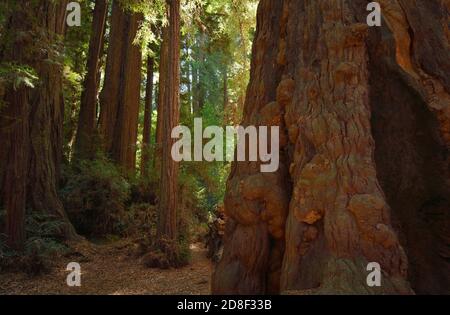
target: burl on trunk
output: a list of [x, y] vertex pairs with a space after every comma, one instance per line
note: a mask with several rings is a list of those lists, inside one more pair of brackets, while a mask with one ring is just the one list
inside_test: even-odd
[[[368, 0], [340, 1], [262, 0], [259, 5], [250, 81], [244, 113], [244, 125], [279, 125], [281, 129], [281, 166], [276, 174], [260, 174], [258, 163], [235, 162], [227, 185], [226, 210], [228, 217], [224, 254], [213, 275], [213, 292], [217, 294], [259, 294], [274, 293], [315, 294], [378, 293], [397, 294], [450, 292], [450, 233], [449, 180], [450, 110], [449, 2], [444, 0], [415, 1], [407, 0], [378, 1], [382, 5], [383, 23], [382, 27], [369, 27], [366, 23]], [[368, 275], [367, 265], [372, 262], [380, 263], [383, 272], [382, 287], [369, 287], [366, 280]]]

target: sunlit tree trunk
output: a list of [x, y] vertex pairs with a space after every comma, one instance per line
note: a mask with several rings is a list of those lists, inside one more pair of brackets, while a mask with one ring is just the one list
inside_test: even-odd
[[153, 101], [153, 90], [154, 68], [154, 58], [149, 56], [147, 59], [147, 74], [146, 91], [145, 102], [144, 123], [143, 134], [141, 166], [141, 174], [144, 178], [148, 178], [148, 171], [150, 158], [151, 154], [150, 150], [151, 140], [152, 123]]
[[[22, 87], [16, 90], [11, 85], [6, 91], [6, 99], [9, 103], [3, 117], [11, 127], [1, 131], [4, 136], [1, 141], [5, 141], [7, 150], [5, 153], [9, 162], [3, 169], [2, 196], [6, 204], [8, 215], [7, 230], [11, 244], [15, 247], [21, 247], [24, 238], [23, 221], [26, 206], [32, 211], [48, 215], [61, 222], [61, 235], [69, 239], [78, 238], [68, 219], [57, 193], [62, 153], [64, 104], [62, 92], [62, 68], [58, 53], [61, 48], [60, 38], [63, 34], [65, 26], [66, 1], [24, 1], [14, 7], [7, 27], [12, 28], [5, 33], [12, 37], [5, 41], [6, 47], [2, 53], [2, 61], [7, 60], [22, 66], [26, 65], [35, 69], [40, 81], [32, 88]], [[52, 45], [52, 49], [35, 49], [41, 43]], [[15, 104], [18, 108], [12, 108]]]
[[160, 165], [161, 160], [162, 148], [163, 126], [164, 112], [167, 106], [165, 102], [165, 95], [166, 91], [167, 81], [168, 71], [167, 73], [168, 65], [169, 41], [169, 27], [164, 27], [162, 31], [162, 40], [160, 49], [159, 78], [157, 103], [157, 117], [156, 138], [156, 142], [154, 158], [155, 162], [155, 167], [157, 170], [160, 169], [161, 163]]
[[88, 56], [86, 77], [83, 84], [83, 90], [81, 100], [77, 134], [75, 145], [75, 154], [77, 158], [85, 159], [92, 158], [95, 148], [93, 147], [96, 127], [97, 105], [97, 100], [99, 84], [99, 77], [100, 73], [99, 68], [103, 45], [108, 5], [108, 0], [98, 0], [95, 4], [93, 15], [93, 21]]
[[167, 75], [165, 81], [164, 103], [165, 107], [162, 119], [162, 151], [161, 168], [159, 218], [157, 229], [157, 235], [159, 244], [164, 244], [162, 251], [164, 251], [170, 264], [176, 266], [179, 259], [177, 251], [177, 241], [178, 236], [177, 229], [178, 195], [178, 173], [179, 167], [178, 163], [174, 161], [171, 155], [171, 149], [175, 141], [171, 136], [172, 131], [179, 123], [180, 89], [180, 0], [170, 0], [168, 4], [169, 23], [168, 30], [168, 57], [166, 67]]
[[142, 15], [123, 11], [118, 1], [114, 1], [111, 22], [110, 44], [108, 53], [104, 87], [102, 92], [101, 99], [100, 129], [105, 144], [105, 148], [111, 157], [115, 161], [122, 167], [124, 171], [133, 173], [136, 165], [136, 148], [138, 128], [138, 120], [140, 97], [141, 65], [141, 50], [134, 42]]

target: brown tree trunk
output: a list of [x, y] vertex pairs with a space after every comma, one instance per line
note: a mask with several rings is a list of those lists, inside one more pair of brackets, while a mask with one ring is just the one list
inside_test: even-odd
[[[29, 104], [28, 100], [29, 88], [22, 86], [15, 90], [12, 86], [1, 86], [5, 93], [1, 93], [0, 98], [3, 102], [5, 107], [0, 109], [0, 145], [2, 149], [0, 156], [0, 204], [6, 211], [6, 221], [5, 232], [8, 238], [7, 245], [13, 250], [22, 250], [26, 239], [25, 228], [26, 190], [26, 183], [29, 137]], [[0, 53], [1, 62], [16, 62], [23, 65], [28, 62], [24, 46], [30, 45], [30, 38], [20, 41], [16, 34], [31, 28], [26, 10], [22, 8], [10, 15], [8, 22], [5, 26], [5, 31], [15, 37], [9, 44], [6, 39], [2, 37], [3, 42]]]
[[[37, 71], [41, 83], [32, 91], [30, 99], [31, 110], [30, 117], [30, 157], [28, 177], [28, 200], [33, 210], [51, 215], [64, 222], [63, 231], [67, 238], [76, 238], [77, 236], [73, 227], [69, 221], [57, 192], [62, 154], [63, 138], [64, 103], [62, 85], [62, 68], [60, 63], [49, 63], [47, 59], [54, 60], [59, 56], [44, 51], [41, 55], [34, 56], [37, 60], [34, 66]], [[66, 23], [66, 1], [55, 2], [40, 0], [40, 7], [35, 15], [39, 24], [47, 29], [49, 42], [58, 43], [58, 37], [64, 34]]]
[[155, 152], [155, 168], [159, 169], [161, 165], [160, 162], [161, 161], [162, 147], [163, 127], [164, 111], [167, 105], [165, 103], [165, 95], [166, 91], [167, 81], [168, 71], [167, 73], [168, 65], [169, 41], [169, 27], [164, 27], [162, 31], [162, 41], [160, 51], [159, 74], [158, 94], [157, 115], [156, 141]]
[[[366, 22], [368, 0], [336, 1], [262, 0], [259, 5], [257, 34], [254, 43], [251, 76], [244, 113], [244, 125], [280, 125], [281, 162], [279, 171], [271, 174], [260, 174], [258, 163], [235, 162], [227, 187], [226, 212], [229, 217], [223, 257], [213, 276], [213, 292], [217, 294], [312, 293], [411, 293], [411, 287], [420, 293], [449, 293], [449, 250], [449, 177], [448, 160], [450, 113], [449, 56], [448, 51], [449, 33], [445, 31], [449, 15], [448, 2], [437, 0], [423, 2], [403, 0], [381, 1], [386, 25], [369, 28]], [[369, 273], [366, 269], [370, 262], [378, 262], [383, 270], [382, 287], [369, 287], [366, 280]], [[439, 212], [438, 218], [431, 215]]]
[[[26, 240], [25, 228], [26, 192], [28, 149], [29, 132], [28, 117], [29, 113], [28, 92], [26, 88], [22, 87], [17, 90], [10, 89], [5, 96], [5, 100], [7, 108], [0, 112], [0, 120], [1, 124], [0, 135], [2, 139], [0, 142], [5, 153], [5, 158], [2, 162], [5, 171], [3, 175], [2, 184], [2, 193], [3, 205], [7, 212], [5, 232], [8, 238], [7, 243], [10, 249], [19, 250], [23, 249], [25, 238]], [[20, 53], [20, 49], [15, 51]], [[20, 60], [20, 57], [14, 60]]]
[[[60, 44], [58, 37], [64, 33], [66, 6], [66, 1], [55, 2], [41, 0], [39, 1], [24, 1], [13, 13], [12, 23], [18, 30], [12, 30], [11, 34], [21, 34], [12, 37], [13, 43], [11, 47], [15, 51], [9, 54], [14, 62], [34, 68], [39, 78], [39, 82], [33, 89], [27, 88], [21, 88], [16, 91], [11, 87], [6, 91], [6, 99], [19, 107], [10, 111], [11, 117], [15, 122], [10, 130], [6, 131], [7, 135], [4, 140], [11, 145], [6, 153], [11, 164], [7, 165], [6, 172], [3, 178], [3, 191], [8, 209], [9, 232], [18, 234], [9, 238], [17, 238], [20, 242], [10, 241], [19, 245], [23, 239], [23, 223], [25, 202], [32, 211], [49, 215], [62, 222], [61, 234], [70, 240], [78, 237], [69, 221], [57, 194], [57, 190], [62, 152], [62, 137], [64, 105], [62, 93], [62, 69], [56, 50], [60, 49]], [[36, 49], [36, 43], [45, 43], [56, 48], [52, 50]], [[26, 177], [26, 187], [23, 186]]]
[[75, 144], [75, 154], [77, 158], [84, 159], [92, 158], [94, 153], [93, 141], [95, 134], [96, 126], [97, 104], [98, 88], [100, 71], [99, 70], [104, 37], [108, 5], [108, 0], [100, 0], [95, 3], [93, 15], [93, 20], [91, 37], [89, 47], [87, 66], [87, 73], [83, 85], [83, 91], [81, 99], [80, 110], [78, 124], [77, 136]]
[[140, 97], [141, 65], [141, 49], [133, 43], [137, 33], [139, 23], [142, 18], [141, 14], [134, 14], [123, 11], [118, 1], [114, 1], [111, 22], [111, 42], [109, 47], [104, 89], [102, 90], [101, 102], [100, 127], [106, 150], [114, 160], [128, 172], [134, 172], [136, 164], [136, 152], [137, 132]]
[[151, 133], [152, 126], [153, 98], [153, 90], [154, 68], [154, 58], [149, 56], [147, 60], [147, 80], [146, 87], [145, 108], [144, 117], [143, 140], [142, 147], [141, 170], [141, 174], [144, 178], [148, 178], [148, 172], [150, 157]]
[[114, 130], [116, 122], [120, 81], [121, 69], [122, 61], [124, 60], [123, 56], [124, 35], [125, 15], [118, 1], [114, 0], [112, 6], [112, 11], [110, 19], [110, 27], [109, 44], [107, 54], [104, 85], [100, 95], [100, 115], [99, 119], [100, 133], [102, 135], [105, 149], [106, 152], [110, 152], [112, 146]]
[[169, 23], [168, 30], [168, 57], [166, 67], [167, 74], [165, 81], [164, 103], [165, 107], [162, 119], [162, 143], [161, 178], [160, 185], [161, 189], [159, 209], [159, 219], [157, 229], [157, 236], [159, 244], [166, 244], [162, 249], [165, 253], [170, 264], [176, 267], [179, 262], [177, 250], [177, 242], [178, 235], [177, 230], [178, 184], [178, 173], [179, 165], [172, 159], [171, 152], [172, 147], [175, 142], [171, 135], [173, 129], [179, 124], [180, 88], [180, 0], [170, 0], [168, 4]]

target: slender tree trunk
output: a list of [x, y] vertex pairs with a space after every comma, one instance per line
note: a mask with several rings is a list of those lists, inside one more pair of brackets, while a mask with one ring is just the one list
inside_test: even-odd
[[113, 139], [114, 130], [116, 122], [118, 107], [119, 90], [121, 73], [122, 62], [124, 59], [123, 54], [124, 36], [125, 14], [117, 0], [113, 0], [112, 11], [110, 21], [110, 29], [109, 44], [107, 54], [104, 85], [100, 97], [100, 114], [99, 118], [100, 134], [102, 135], [105, 149], [105, 151], [109, 153], [111, 151]]
[[147, 78], [146, 89], [145, 108], [144, 117], [143, 140], [142, 147], [141, 170], [141, 174], [144, 178], [148, 178], [148, 172], [150, 157], [151, 134], [152, 126], [153, 99], [153, 90], [154, 68], [154, 58], [149, 56], [147, 60]]
[[158, 98], [157, 111], [157, 122], [155, 154], [155, 165], [156, 169], [160, 169], [161, 163], [162, 147], [164, 111], [167, 106], [165, 102], [165, 95], [166, 91], [167, 81], [168, 71], [167, 73], [168, 65], [169, 41], [169, 27], [164, 27], [162, 31], [162, 41], [160, 51], [159, 78]]
[[169, 23], [168, 30], [169, 35], [168, 52], [166, 86], [164, 94], [164, 103], [166, 106], [162, 120], [162, 142], [161, 179], [160, 211], [157, 229], [157, 236], [160, 243], [169, 243], [164, 249], [171, 265], [178, 265], [177, 240], [178, 236], [177, 229], [178, 193], [178, 173], [179, 165], [173, 159], [171, 155], [171, 148], [175, 142], [171, 135], [173, 129], [179, 124], [180, 88], [180, 0], [172, 0], [168, 2]]
[[118, 1], [114, 1], [111, 22], [111, 42], [109, 47], [104, 89], [103, 88], [101, 99], [100, 130], [104, 140], [106, 150], [115, 161], [127, 172], [134, 172], [136, 164], [136, 147], [138, 128], [138, 120], [140, 97], [141, 63], [141, 52], [139, 47], [133, 44], [142, 16], [138, 14], [133, 14], [123, 11]]
[[[227, 187], [226, 210], [228, 217], [224, 254], [213, 275], [213, 292], [217, 294], [312, 293], [389, 293], [411, 294], [410, 283], [417, 292], [449, 292], [448, 252], [449, 228], [449, 172], [448, 167], [450, 90], [448, 49], [450, 37], [446, 31], [449, 14], [448, 3], [439, 0], [419, 1], [398, 0], [380, 1], [386, 25], [369, 28], [366, 22], [368, 1], [296, 0], [262, 0], [259, 5], [257, 31], [253, 49], [251, 77], [244, 112], [244, 125], [270, 125], [274, 123], [280, 127], [281, 163], [277, 173], [261, 174], [257, 163], [235, 162]], [[379, 263], [383, 272], [382, 287], [368, 287], [366, 266], [372, 262]], [[439, 220], [431, 214], [439, 212]]]
[[99, 70], [103, 44], [108, 5], [108, 0], [96, 0], [93, 16], [93, 20], [91, 37], [89, 47], [87, 66], [88, 71], [83, 84], [83, 91], [81, 100], [77, 134], [75, 145], [75, 154], [77, 158], [86, 159], [92, 158], [94, 153], [93, 142], [96, 128], [97, 102], [99, 82]]

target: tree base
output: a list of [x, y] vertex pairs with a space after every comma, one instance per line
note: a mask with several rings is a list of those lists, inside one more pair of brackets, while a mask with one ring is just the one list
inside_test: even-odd
[[144, 265], [149, 268], [165, 269], [176, 268], [181, 268], [187, 264], [187, 259], [183, 259], [182, 251], [179, 245], [175, 241], [171, 240], [164, 239], [160, 239], [150, 246], [150, 251], [142, 259]]

